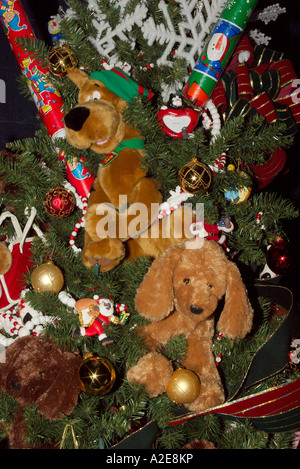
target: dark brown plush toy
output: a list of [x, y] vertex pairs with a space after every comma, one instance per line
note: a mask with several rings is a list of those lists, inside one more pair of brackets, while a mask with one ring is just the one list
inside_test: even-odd
[[0, 363], [0, 392], [4, 392], [14, 397], [18, 404], [19, 408], [9, 432], [9, 443], [11, 449], [20, 449], [27, 448], [24, 439], [26, 435], [26, 424], [23, 418], [24, 408], [30, 404], [36, 404], [39, 413], [48, 419], [53, 420], [70, 414], [76, 405], [80, 390], [77, 379], [77, 371], [82, 360], [78, 355], [61, 350], [52, 342], [41, 337], [27, 336], [18, 339], [7, 348], [4, 363]]

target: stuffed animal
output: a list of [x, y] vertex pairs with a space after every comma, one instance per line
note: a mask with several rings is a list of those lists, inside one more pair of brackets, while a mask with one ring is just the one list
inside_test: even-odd
[[[78, 103], [64, 118], [67, 141], [73, 146], [80, 149], [91, 149], [97, 154], [103, 155], [92, 191], [89, 196], [87, 212], [85, 218], [85, 237], [82, 255], [84, 264], [89, 268], [99, 264], [101, 272], [110, 270], [126, 257], [133, 258], [143, 255], [155, 257], [171, 245], [187, 236], [181, 236], [177, 239], [172, 228], [170, 236], [163, 236], [161, 226], [166, 220], [156, 221], [162, 197], [154, 180], [147, 177], [146, 172], [142, 165], [144, 153], [144, 139], [137, 130], [123, 121], [122, 112], [135, 97], [140, 94], [150, 98], [153, 94], [139, 85], [119, 68], [92, 73], [89, 77], [83, 70], [75, 69], [67, 75], [79, 87]], [[148, 233], [153, 222], [159, 225], [155, 236]]]
[[152, 398], [166, 391], [173, 372], [172, 363], [157, 350], [162, 347], [175, 335], [185, 334], [187, 346], [185, 357], [181, 365], [185, 368], [194, 372], [200, 380], [200, 391], [196, 398], [185, 406], [192, 411], [198, 411], [224, 403], [224, 392], [212, 350], [212, 340], [215, 333], [215, 319], [214, 314], [220, 300], [224, 298], [224, 305], [217, 324], [218, 331], [230, 339], [243, 338], [251, 330], [253, 313], [242, 278], [236, 264], [228, 260], [222, 247], [214, 241], [197, 238], [191, 241], [183, 241], [165, 251], [162, 255], [153, 261], [138, 290], [135, 298], [136, 310], [144, 317], [148, 319], [150, 323], [137, 329], [138, 334], [141, 335], [149, 352], [140, 358], [137, 364], [129, 368], [127, 375], [129, 381], [142, 384]]
[[18, 404], [18, 411], [10, 428], [9, 435], [10, 449], [21, 449], [27, 447], [24, 440], [26, 433], [26, 424], [23, 417], [25, 407], [30, 404], [36, 404], [39, 413], [48, 419], [53, 420], [70, 414], [77, 403], [77, 399], [80, 391], [77, 379], [77, 371], [82, 361], [80, 357], [75, 354], [58, 349], [55, 344], [41, 337], [27, 336], [18, 339], [6, 349], [5, 358], [0, 364], [0, 392], [4, 392], [14, 397]]

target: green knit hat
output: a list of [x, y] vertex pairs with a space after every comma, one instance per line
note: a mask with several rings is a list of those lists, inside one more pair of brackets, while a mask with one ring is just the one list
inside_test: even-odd
[[130, 102], [139, 94], [146, 97], [149, 101], [153, 97], [153, 93], [135, 82], [132, 78], [127, 75], [120, 69], [116, 67], [110, 70], [103, 70], [94, 72], [90, 75], [90, 79], [96, 79], [102, 82], [106, 87], [108, 89], [126, 101]]

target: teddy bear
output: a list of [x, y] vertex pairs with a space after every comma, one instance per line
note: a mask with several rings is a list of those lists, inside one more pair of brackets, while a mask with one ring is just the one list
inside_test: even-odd
[[4, 392], [14, 397], [18, 404], [18, 410], [9, 431], [9, 444], [11, 449], [19, 449], [28, 448], [25, 443], [26, 427], [23, 416], [25, 407], [30, 404], [35, 404], [39, 413], [50, 420], [55, 420], [71, 413], [76, 404], [80, 390], [77, 374], [78, 369], [82, 361], [79, 355], [66, 351], [62, 351], [51, 341], [42, 337], [30, 336], [24, 336], [16, 339], [5, 351], [5, 360], [0, 361], [0, 392]]
[[[253, 310], [249, 300], [246, 288], [237, 265], [228, 259], [223, 248], [215, 241], [198, 238], [182, 241], [171, 247], [154, 260], [136, 292], [135, 303], [137, 312], [148, 320], [148, 324], [137, 327], [136, 332], [141, 336], [148, 351], [127, 372], [127, 377], [130, 382], [143, 385], [151, 398], [166, 392], [174, 370], [171, 362], [158, 350], [163, 348], [170, 339], [177, 335], [183, 334], [186, 339], [186, 351], [184, 361], [179, 365], [197, 374], [200, 381], [200, 391], [196, 398], [184, 406], [191, 411], [200, 411], [223, 403], [225, 398], [222, 383], [217, 369], [212, 347], [212, 343], [215, 332], [215, 321], [217, 321], [218, 332], [231, 339], [244, 338], [252, 329]], [[218, 311], [223, 308], [218, 319], [214, 314], [218, 306]]]
[[[66, 115], [64, 119], [66, 139], [71, 145], [79, 149], [90, 149], [98, 155], [102, 155], [96, 178], [88, 199], [88, 205], [85, 217], [85, 236], [82, 257], [84, 265], [89, 269], [98, 264], [100, 273], [109, 271], [121, 262], [125, 257], [131, 259], [144, 255], [154, 258], [170, 246], [185, 238], [190, 236], [182, 219], [172, 217], [168, 220], [158, 218], [162, 197], [155, 180], [147, 176], [146, 171], [143, 167], [144, 147], [144, 138], [137, 129], [127, 124], [123, 118], [123, 111], [136, 96], [141, 95], [149, 99], [153, 96], [152, 92], [139, 85], [119, 68], [105, 69], [88, 75], [85, 71], [77, 68], [68, 73], [68, 77], [79, 88], [78, 103]], [[165, 224], [171, 225], [169, 236], [163, 236]], [[182, 227], [178, 236], [176, 226]], [[155, 232], [153, 236], [153, 224]]]

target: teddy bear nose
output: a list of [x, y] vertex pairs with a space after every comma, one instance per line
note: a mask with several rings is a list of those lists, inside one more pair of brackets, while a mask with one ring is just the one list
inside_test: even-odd
[[81, 106], [79, 106], [74, 108], [65, 116], [64, 120], [66, 127], [72, 130], [77, 131], [81, 130], [82, 127], [85, 122], [89, 116], [90, 112], [90, 111], [87, 107]]
[[20, 384], [17, 382], [13, 380], [12, 381], [11, 379], [10, 384], [11, 389], [19, 391], [20, 389], [21, 391], [21, 386], [22, 388], [21, 384]]
[[191, 305], [190, 307], [190, 311], [194, 314], [201, 314], [203, 312], [203, 308], [201, 308], [195, 305]]

